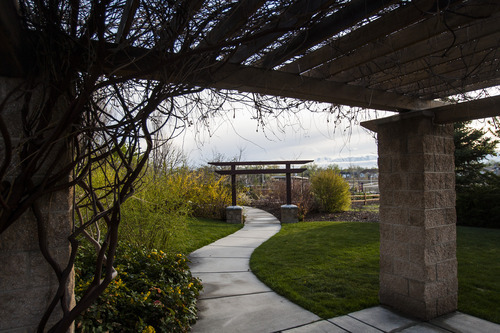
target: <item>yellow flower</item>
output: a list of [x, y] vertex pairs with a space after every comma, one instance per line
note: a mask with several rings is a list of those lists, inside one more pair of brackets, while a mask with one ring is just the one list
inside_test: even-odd
[[148, 326], [143, 329], [141, 333], [156, 333], [155, 329], [154, 328], [154, 327], [148, 325]]

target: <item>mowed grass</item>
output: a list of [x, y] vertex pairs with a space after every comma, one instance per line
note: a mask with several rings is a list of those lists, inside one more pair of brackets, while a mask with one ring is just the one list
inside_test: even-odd
[[173, 242], [170, 246], [171, 249], [175, 249], [174, 252], [188, 254], [195, 250], [233, 233], [244, 226], [241, 224], [229, 224], [224, 221], [201, 218], [190, 218], [187, 225], [187, 228], [173, 237]]
[[459, 290], [459, 298], [458, 307], [460, 311], [495, 322], [500, 324], [500, 229], [475, 228], [471, 227], [457, 227], [457, 247]]
[[255, 250], [251, 258], [250, 265], [253, 272], [266, 284], [278, 293], [309, 310], [324, 318], [329, 318], [365, 308], [378, 304], [378, 281], [379, 247], [378, 224], [372, 223], [340, 222], [310, 222], [284, 225], [279, 233]]
[[[378, 224], [353, 222], [310, 222], [285, 225], [279, 233], [258, 248], [252, 256], [250, 264], [253, 271], [262, 281], [280, 294], [323, 318], [330, 318], [366, 308], [378, 304], [379, 241]], [[459, 287], [459, 310], [500, 324], [500, 230], [458, 227], [457, 248]]]

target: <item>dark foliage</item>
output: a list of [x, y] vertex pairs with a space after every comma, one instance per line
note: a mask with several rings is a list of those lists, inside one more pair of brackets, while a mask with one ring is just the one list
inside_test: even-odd
[[[118, 273], [117, 278], [112, 281], [101, 296], [77, 320], [77, 332], [187, 332], [196, 319], [196, 299], [201, 289], [201, 282], [192, 276], [187, 265], [187, 259], [182, 254], [168, 255], [160, 251], [152, 250], [120, 244], [117, 250], [117, 255], [114, 265]], [[90, 284], [94, 276], [95, 260], [93, 256], [93, 249], [87, 248], [80, 250], [76, 263], [76, 286], [75, 290], [77, 301], [81, 298]]]

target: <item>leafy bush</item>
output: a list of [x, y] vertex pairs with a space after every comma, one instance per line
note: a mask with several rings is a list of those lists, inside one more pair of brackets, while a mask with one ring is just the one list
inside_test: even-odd
[[[192, 276], [187, 265], [187, 260], [182, 254], [170, 255], [158, 251], [120, 244], [117, 253], [115, 264], [118, 274], [99, 298], [77, 321], [76, 330], [80, 332], [187, 332], [196, 319], [196, 299], [201, 289], [201, 282]], [[75, 289], [76, 297], [78, 301], [93, 279], [95, 252], [89, 247], [82, 247], [79, 252], [75, 267], [76, 278]]]
[[[220, 177], [210, 170], [201, 169], [197, 170], [190, 170], [186, 168], [179, 168], [158, 174], [148, 173], [142, 179], [144, 185], [122, 205], [122, 238], [129, 243], [139, 246], [145, 246], [150, 249], [157, 248], [168, 249], [173, 241], [175, 236], [186, 231], [190, 216], [221, 220], [225, 219], [225, 208], [231, 204], [231, 189], [226, 177]], [[238, 204], [249, 204], [243, 194], [239, 192]]]
[[168, 249], [176, 234], [181, 233], [186, 231], [188, 220], [192, 212], [189, 202], [187, 198], [185, 185], [179, 182], [179, 177], [174, 174], [170, 175], [158, 175], [146, 174], [143, 179], [144, 184], [140, 190], [138, 191], [122, 205], [121, 239], [136, 246], [144, 246], [150, 249], [157, 248]]
[[186, 177], [189, 177], [191, 181], [191, 185], [188, 189], [188, 197], [193, 211], [193, 215], [198, 217], [218, 219], [225, 219], [225, 208], [231, 204], [231, 190], [230, 186], [227, 182], [227, 177], [219, 177], [213, 170], [199, 169], [199, 170], [190, 172]]
[[338, 212], [348, 210], [351, 204], [351, 196], [349, 190], [349, 184], [345, 181], [337, 170], [329, 169], [325, 169], [317, 172], [311, 177], [311, 186], [314, 197], [321, 210], [325, 212]]

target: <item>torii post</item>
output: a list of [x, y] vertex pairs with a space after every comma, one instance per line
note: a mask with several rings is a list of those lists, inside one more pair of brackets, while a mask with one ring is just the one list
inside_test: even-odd
[[[232, 197], [232, 206], [227, 208], [227, 221], [230, 223], [241, 223], [242, 219], [242, 211], [241, 207], [237, 206], [236, 179], [236, 175], [247, 174], [286, 174], [286, 189], [287, 193], [286, 200], [286, 205], [281, 206], [281, 223], [293, 223], [298, 221], [297, 214], [297, 206], [292, 205], [291, 184], [291, 173], [301, 173], [307, 170], [307, 168], [292, 168], [292, 165], [297, 164], [305, 164], [315, 161], [313, 160], [293, 160], [291, 161], [255, 161], [233, 162], [209, 162], [210, 165], [221, 167], [225, 167], [229, 166], [231, 170], [215, 170], [215, 172], [221, 175], [231, 175]], [[236, 166], [256, 166], [259, 165], [285, 165], [285, 168], [255, 169], [237, 170]]]

